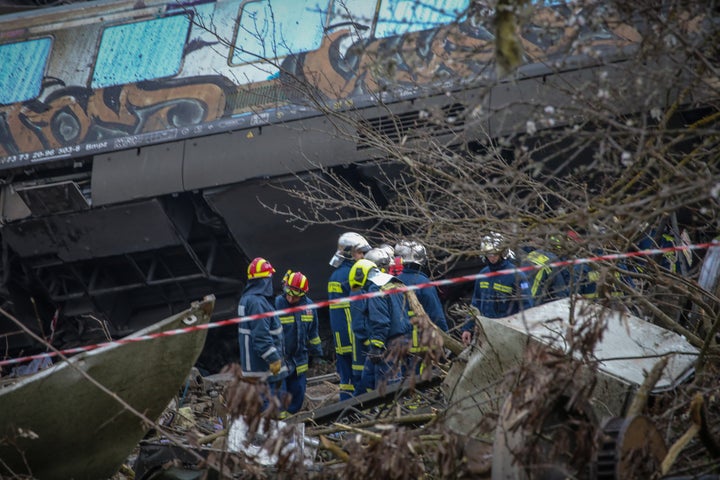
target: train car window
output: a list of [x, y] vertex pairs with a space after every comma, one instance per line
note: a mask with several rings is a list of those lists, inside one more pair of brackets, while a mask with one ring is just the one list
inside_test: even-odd
[[28, 41], [0, 45], [0, 65], [4, 66], [0, 70], [0, 104], [9, 104], [24, 101], [37, 97], [40, 92], [43, 78], [51, 46], [51, 38], [41, 38]]
[[469, 7], [470, 0], [382, 0], [379, 12], [375, 36], [381, 38], [434, 28], [452, 23], [461, 19]]
[[335, 0], [333, 4], [333, 17], [332, 24], [328, 26], [329, 29], [340, 26], [353, 26], [356, 30], [365, 31], [370, 30], [374, 21], [375, 13], [377, 9], [377, 2], [368, 0]]
[[177, 74], [180, 68], [184, 49], [190, 25], [190, 18], [184, 14], [110, 27], [104, 30], [100, 44], [91, 84], [93, 89], [166, 77]]
[[241, 6], [239, 22], [231, 56], [231, 64], [236, 65], [271, 60], [284, 57], [292, 53], [296, 54], [318, 49], [321, 43], [328, 14], [329, 1], [312, 1], [300, 2], [296, 0], [250, 0]]

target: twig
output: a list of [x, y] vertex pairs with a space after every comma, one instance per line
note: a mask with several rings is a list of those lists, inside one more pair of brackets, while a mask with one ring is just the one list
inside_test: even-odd
[[325, 436], [321, 436], [320, 440], [324, 448], [332, 453], [335, 457], [344, 462], [346, 462], [349, 460], [349, 456], [347, 452], [346, 452], [340, 447], [333, 442]]
[[415, 316], [426, 319], [422, 326], [432, 328], [441, 336], [444, 346], [450, 350], [453, 354], [458, 355], [464, 350], [463, 344], [438, 328], [430, 319], [418, 299], [414, 291], [411, 290], [406, 292], [406, 296], [410, 304], [410, 306], [415, 313]]
[[626, 416], [629, 417], [640, 415], [645, 408], [650, 392], [661, 377], [662, 373], [667, 365], [669, 357], [664, 357], [656, 363], [646, 377], [644, 381], [635, 394], [632, 402], [627, 411]]
[[197, 439], [198, 444], [201, 445], [212, 442], [218, 438], [222, 437], [227, 435], [228, 431], [226, 428], [221, 430], [204, 436]]
[[[397, 424], [420, 423], [426, 423], [438, 418], [434, 412], [430, 414], [424, 414], [410, 415], [398, 417], [373, 419], [355, 424], [356, 427], [363, 428], [381, 424]], [[327, 427], [307, 434], [315, 436], [328, 435], [345, 429], [344, 428], [334, 427]]]
[[338, 423], [334, 423], [335, 426], [342, 430], [358, 433], [364, 436], [371, 438], [375, 440], [380, 440], [382, 437], [382, 435], [359, 428], [352, 426]]
[[671, 446], [661, 464], [661, 475], [665, 476], [668, 472], [676, 460], [679, 454], [696, 434], [701, 430], [702, 420], [701, 410], [703, 405], [703, 399], [702, 394], [698, 393], [692, 399], [690, 407], [690, 416], [693, 422], [686, 432]]

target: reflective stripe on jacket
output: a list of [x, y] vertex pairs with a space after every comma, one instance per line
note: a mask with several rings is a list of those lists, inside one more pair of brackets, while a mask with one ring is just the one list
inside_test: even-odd
[[[512, 272], [501, 275], [489, 277], [479, 278], [476, 282], [471, 305], [477, 307], [481, 315], [491, 318], [499, 318], [515, 314], [524, 309], [534, 306], [527, 276], [522, 272]], [[515, 268], [515, 264], [505, 259], [494, 265], [489, 265], [481, 270], [480, 274]], [[462, 329], [467, 330], [472, 329], [473, 321], [467, 323]]]
[[[252, 377], [267, 377], [268, 382], [274, 382], [282, 379], [288, 375], [288, 369], [284, 362], [279, 373], [273, 376], [269, 370], [269, 364], [284, 358], [284, 348], [283, 329], [278, 316], [273, 316], [242, 322], [238, 324], [238, 329], [241, 367], [245, 376]], [[274, 307], [269, 301], [272, 297], [272, 282], [271, 277], [249, 280], [244, 290], [238, 306], [238, 316], [254, 315], [274, 311]]]
[[[383, 348], [388, 340], [400, 335], [411, 334], [412, 328], [409, 318], [406, 298], [403, 292], [384, 296], [372, 297], [367, 300], [368, 312], [368, 329], [370, 345]], [[400, 281], [396, 280], [379, 286], [368, 280], [366, 287], [368, 292], [381, 291], [404, 286]]]
[[[330, 304], [329, 310], [330, 323], [334, 338], [336, 354], [343, 355], [351, 355], [353, 350], [352, 314], [349, 302], [343, 302], [336, 304]], [[348, 277], [353, 262], [349, 260], [344, 260], [342, 264], [331, 275], [328, 282], [328, 300], [346, 297], [350, 296], [350, 291]]]
[[[433, 323], [444, 332], [448, 332], [448, 326], [444, 311], [438, 293], [437, 287], [433, 286], [416, 290], [415, 291], [416, 296], [428, 316]], [[430, 281], [429, 277], [422, 272], [409, 266], [405, 266], [402, 273], [397, 276], [405, 285], [416, 285], [426, 283]], [[414, 313], [410, 309], [409, 315], [414, 317]]]
[[[290, 371], [295, 370], [297, 374], [305, 373], [308, 369], [309, 355], [319, 357], [323, 356], [321, 341], [318, 332], [318, 322], [317, 311], [313, 309], [306, 309], [278, 316], [283, 328], [285, 351], [285, 360]], [[312, 300], [306, 295], [300, 298], [299, 303], [291, 305], [282, 293], [275, 298], [275, 306], [277, 310], [312, 304]]]

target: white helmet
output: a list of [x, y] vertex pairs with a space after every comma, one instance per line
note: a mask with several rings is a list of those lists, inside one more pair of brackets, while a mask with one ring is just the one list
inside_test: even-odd
[[383, 243], [378, 247], [386, 252], [388, 256], [392, 259], [395, 257], [395, 252], [394, 247], [386, 243]]
[[395, 247], [395, 255], [399, 256], [403, 261], [403, 263], [413, 263], [421, 265], [425, 264], [427, 260], [427, 255], [425, 247], [421, 244], [415, 241], [402, 240]]
[[345, 259], [349, 260], [353, 258], [353, 253], [357, 251], [365, 253], [371, 249], [370, 245], [366, 239], [360, 234], [353, 232], [347, 232], [342, 234], [339, 238], [336, 252], [330, 260], [330, 265], [336, 268], [342, 264]]
[[389, 268], [390, 264], [394, 257], [390, 255], [387, 250], [381, 247], [376, 248], [372, 248], [365, 254], [364, 258], [371, 261], [375, 263], [378, 268], [383, 272], [387, 272]]

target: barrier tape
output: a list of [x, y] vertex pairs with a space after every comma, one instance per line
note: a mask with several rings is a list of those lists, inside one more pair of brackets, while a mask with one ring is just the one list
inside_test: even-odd
[[671, 252], [700, 250], [712, 247], [720, 248], [720, 241], [707, 243], [643, 250], [632, 252], [600, 255], [570, 260], [562, 260], [542, 265], [536, 265], [507, 269], [481, 274], [472, 274], [446, 279], [431, 281], [425, 283], [372, 292], [368, 292], [345, 297], [317, 302], [310, 304], [219, 321], [196, 326], [192, 326], [151, 334], [125, 338], [113, 341], [100, 343], [58, 351], [15, 358], [0, 361], [0, 366], [9, 365], [56, 356], [62, 354], [66, 356], [89, 351], [113, 345], [121, 345], [177, 335], [199, 330], [204, 330], [252, 321], [277, 315], [283, 315], [308, 310], [314, 310], [338, 303], [349, 302], [421, 289], [426, 288], [459, 284], [483, 278], [489, 278], [510, 273], [525, 272], [548, 267], [563, 267], [591, 263], [595, 263], [647, 256], [658, 255]]

